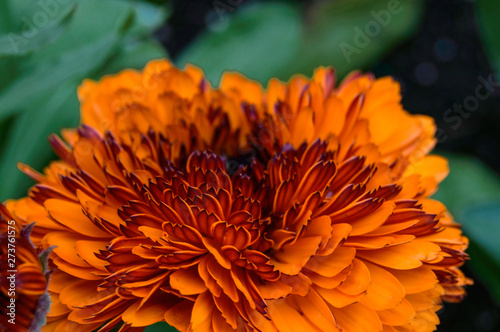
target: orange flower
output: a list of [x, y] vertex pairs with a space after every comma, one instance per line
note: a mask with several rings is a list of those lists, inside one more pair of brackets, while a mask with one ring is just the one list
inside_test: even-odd
[[[191, 151], [208, 148], [234, 155], [240, 143], [247, 133], [244, 114], [240, 110], [239, 100], [226, 97], [222, 91], [213, 89], [198, 68], [188, 65], [184, 71], [179, 70], [166, 61], [151, 61], [142, 73], [131, 70], [126, 70], [114, 76], [104, 78], [98, 83], [88, 80], [84, 81], [78, 92], [81, 103], [81, 123], [90, 125], [102, 133], [110, 131], [122, 141], [129, 143], [132, 135], [137, 139], [150, 130], [160, 133], [172, 143], [173, 156], [177, 156], [182, 151]], [[67, 136], [71, 135], [72, 131], [68, 131]]]
[[46, 260], [50, 250], [41, 253], [41, 257], [37, 254], [33, 245], [29, 239], [29, 233], [33, 224], [21, 230], [4, 205], [0, 204], [0, 240], [1, 245], [0, 256], [2, 264], [0, 288], [0, 304], [2, 308], [2, 314], [0, 318], [0, 331], [38, 331], [45, 323], [50, 301], [47, 291], [47, 278], [49, 274], [45, 270]]
[[182, 331], [433, 331], [439, 322], [436, 312], [443, 300], [455, 302], [464, 298], [463, 286], [472, 283], [458, 270], [466, 258], [467, 241], [442, 203], [429, 198], [448, 171], [445, 158], [426, 155], [434, 144], [434, 124], [429, 117], [408, 115], [400, 106], [399, 86], [389, 78], [376, 80], [368, 75], [353, 74], [336, 88], [332, 69], [319, 68], [311, 80], [299, 76], [284, 84], [272, 79], [266, 90], [236, 73], [225, 74], [218, 89], [211, 88], [199, 70], [191, 66], [182, 71], [163, 60], [150, 63], [142, 73], [129, 70], [97, 82], [86, 81], [78, 92], [82, 103], [82, 127], [62, 133], [67, 143], [54, 136], [49, 140], [62, 160], [52, 163], [42, 175], [23, 165], [21, 169], [38, 182], [27, 198], [8, 202], [8, 207], [22, 222], [38, 221], [32, 235], [35, 242], [45, 247], [57, 245], [51, 257], [55, 269], [49, 289], [53, 302], [46, 331], [70, 329], [108, 331], [123, 322], [121, 331], [134, 330], [164, 320]]

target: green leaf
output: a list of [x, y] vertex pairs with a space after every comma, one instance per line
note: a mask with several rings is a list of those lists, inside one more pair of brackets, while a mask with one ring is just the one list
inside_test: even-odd
[[123, 46], [108, 62], [108, 64], [100, 74], [101, 75], [112, 74], [124, 69], [125, 68], [138, 69], [142, 69], [147, 62], [154, 59], [167, 57], [165, 50], [156, 41], [144, 41], [142, 42], [133, 42]]
[[221, 31], [207, 31], [194, 41], [177, 59], [177, 65], [182, 66], [188, 62], [202, 67], [208, 79], [213, 83], [217, 85], [222, 72], [229, 70], [236, 70], [262, 82], [267, 80], [288, 65], [298, 50], [301, 37], [301, 19], [299, 10], [296, 6], [286, 3], [257, 3], [244, 7], [239, 8], [233, 17], [229, 17], [226, 28]]
[[[70, 27], [55, 43], [45, 48], [40, 50], [28, 58], [23, 69], [27, 71], [31, 71], [42, 64], [57, 67], [65, 67], [65, 65], [59, 63], [62, 56], [68, 53], [72, 53], [76, 55], [81, 48], [95, 48], [95, 53], [101, 50], [104, 54], [117, 47], [110, 42], [110, 36], [114, 36], [117, 40], [132, 26], [134, 18], [134, 12], [132, 7], [124, 1], [114, 0], [103, 1], [93, 0], [86, 0], [79, 3]], [[81, 58], [82, 65], [97, 67], [101, 63], [97, 63], [91, 56], [86, 58]], [[103, 39], [108, 39], [109, 46], [100, 44]], [[84, 65], [83, 61], [89, 63]]]
[[9, 32], [0, 36], [0, 58], [7, 56], [18, 56], [27, 54], [41, 48], [46, 45], [51, 43], [58, 39], [67, 28], [71, 21], [75, 12], [75, 7], [71, 7], [64, 14], [61, 21], [53, 20], [39, 28], [34, 27], [30, 34], [20, 32]]
[[147, 2], [141, 1], [128, 2], [132, 5], [134, 12], [134, 22], [128, 34], [136, 37], [140, 37], [149, 36], [152, 30], [159, 26], [165, 22], [170, 13], [170, 9], [167, 5], [159, 6]]
[[470, 263], [478, 277], [486, 284], [498, 302], [500, 303], [500, 280], [498, 277], [500, 274], [500, 242], [498, 239], [500, 232], [500, 200], [496, 201], [484, 202], [468, 208], [463, 211], [460, 215], [456, 216], [458, 221], [462, 223], [465, 234], [472, 240], [469, 252], [471, 258]]
[[46, 102], [37, 105], [38, 107], [30, 109], [17, 118], [12, 129], [12, 133], [7, 141], [3, 143], [6, 147], [1, 156], [0, 169], [2, 176], [2, 190], [0, 200], [8, 198], [16, 198], [24, 195], [28, 187], [33, 184], [31, 179], [21, 173], [17, 168], [17, 162], [25, 163], [36, 169], [42, 169], [53, 156], [47, 137], [52, 133], [58, 133], [62, 127], [75, 127], [78, 122], [78, 104], [73, 85], [64, 85], [52, 93]]
[[[104, 7], [99, 6], [100, 2], [96, 0], [89, 0], [81, 4], [77, 9], [70, 29], [53, 44], [32, 54], [24, 63], [23, 69], [24, 73], [15, 80], [5, 89], [0, 94], [0, 120], [13, 114], [26, 111], [49, 96], [52, 90], [62, 84], [67, 80], [80, 81], [96, 72], [118, 48], [118, 43], [123, 32], [129, 25], [133, 15], [131, 8], [120, 1], [108, 1]], [[105, 8], [115, 3], [116, 7]]]
[[303, 42], [297, 55], [281, 75], [287, 77], [297, 72], [310, 75], [317, 66], [331, 65], [335, 67], [339, 77], [343, 77], [352, 70], [359, 69], [366, 69], [373, 65], [399, 43], [412, 35], [418, 24], [423, 8], [423, 2], [406, 0], [401, 1], [391, 0], [344, 0], [342, 1], [321, 1], [314, 4], [308, 15]]
[[433, 197], [443, 202], [454, 215], [459, 215], [464, 209], [476, 204], [486, 201], [500, 199], [500, 180], [495, 172], [490, 169], [478, 160], [467, 156], [448, 154], [443, 155], [448, 158], [449, 162], [450, 172], [447, 178], [440, 184], [438, 192]]
[[178, 330], [164, 322], [160, 322], [147, 327], [146, 328], [144, 331], [145, 332], [177, 332]]
[[[238, 70], [246, 75], [263, 83], [271, 77], [277, 77], [285, 80], [295, 73], [311, 74], [315, 67], [327, 65], [335, 66], [340, 78], [355, 69], [364, 69], [374, 64], [393, 47], [410, 36], [415, 31], [424, 6], [421, 1], [371, 0], [345, 0], [341, 1], [321, 1], [314, 3], [304, 19], [300, 16], [300, 11], [297, 5], [281, 2], [263, 2], [239, 8], [232, 17], [222, 7], [217, 11], [221, 16], [221, 20], [214, 31], [206, 31], [188, 48], [178, 57], [177, 64], [183, 66], [187, 61], [202, 67], [211, 81], [216, 85], [222, 72], [226, 70]], [[223, 18], [228, 18], [226, 23]]]
[[491, 62], [497, 74], [500, 74], [500, 40], [497, 35], [497, 33], [500, 29], [500, 20], [498, 20], [498, 14], [500, 11], [500, 2], [488, 0], [477, 0], [477, 11], [480, 34], [484, 45], [485, 46]]
[[[22, 57], [9, 57], [0, 60], [0, 73], [3, 73], [0, 76], [0, 92], [15, 78], [18, 73], [18, 68], [21, 62]], [[11, 1], [0, 1], [0, 35], [4, 35], [11, 31], [14, 31], [16, 27], [14, 23], [13, 14], [11, 8]]]
[[9, 1], [0, 1], [0, 32], [1, 34], [5, 34], [6, 32], [10, 31], [14, 28], [14, 24], [12, 20], [12, 18]]
[[[2, 141], [0, 141], [0, 165], [1, 183], [0, 200], [23, 196], [32, 183], [26, 176], [17, 170], [16, 164], [20, 161], [26, 163], [40, 171], [54, 157], [46, 137], [51, 133], [59, 133], [62, 128], [78, 126], [79, 106], [76, 94], [77, 87], [84, 78], [99, 78], [104, 74], [118, 71], [127, 68], [140, 68], [151, 59], [165, 56], [158, 44], [152, 41], [148, 32], [161, 21], [157, 18], [163, 15], [161, 8], [157, 14], [152, 13], [152, 5], [141, 5], [136, 2], [116, 0], [109, 0], [105, 2], [98, 0], [85, 0], [78, 5], [68, 29], [55, 42], [24, 57], [22, 63], [16, 70], [19, 74], [9, 85], [0, 91], [0, 126]], [[22, 13], [21, 6], [13, 11]], [[152, 18], [155, 22], [145, 22]]]
[[[21, 113], [30, 109], [37, 104], [51, 95], [53, 90], [68, 80], [78, 81], [79, 82], [103, 65], [106, 61], [116, 49], [116, 44], [119, 39], [117, 34], [110, 34], [95, 40], [94, 43], [88, 45], [84, 44], [79, 49], [65, 52], [60, 55], [57, 65], [43, 64], [19, 77], [0, 93], [0, 120], [12, 115]], [[71, 87], [76, 90], [77, 84]]]
[[57, 24], [64, 20], [71, 11], [73, 11], [80, 0], [41, 0], [37, 1], [29, 0], [2, 0], [0, 6], [0, 19], [2, 22], [0, 25], [0, 35], [5, 35], [10, 32], [21, 36], [29, 40], [36, 40], [39, 36], [40, 32]]

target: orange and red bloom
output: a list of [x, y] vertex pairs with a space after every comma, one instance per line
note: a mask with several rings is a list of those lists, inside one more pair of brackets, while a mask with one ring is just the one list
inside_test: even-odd
[[47, 291], [47, 280], [50, 274], [47, 268], [47, 258], [51, 248], [39, 253], [35, 249], [29, 238], [29, 234], [34, 224], [21, 228], [2, 203], [0, 205], [0, 236], [1, 242], [0, 255], [2, 266], [0, 273], [0, 302], [1, 308], [0, 331], [24, 332], [38, 331], [45, 323], [50, 304], [50, 300]]
[[399, 85], [390, 78], [375, 79], [355, 72], [337, 86], [332, 68], [319, 68], [311, 79], [296, 75], [286, 84], [272, 78], [266, 89], [236, 73], [224, 74], [219, 88], [213, 88], [197, 68], [190, 66], [181, 71], [166, 61], [153, 61], [141, 72], [129, 70], [96, 82], [86, 80], [79, 90], [82, 124], [77, 130], [63, 130], [63, 139], [53, 135], [49, 140], [61, 160], [51, 163], [42, 175], [22, 164], [21, 169], [39, 183], [32, 188], [28, 197], [7, 203], [7, 207], [22, 224], [38, 221], [31, 236], [36, 245], [46, 248], [57, 245], [49, 259], [54, 270], [49, 287], [52, 303], [45, 331], [63, 331], [69, 327], [79, 331], [108, 331], [121, 324], [121, 331], [134, 331], [163, 320], [183, 331], [433, 331], [439, 322], [436, 312], [443, 301], [458, 302], [465, 296], [463, 287], [471, 282], [460, 272], [468, 242], [442, 203], [430, 198], [448, 172], [446, 159], [428, 154], [433, 147], [435, 126], [429, 117], [410, 115], [400, 105]]

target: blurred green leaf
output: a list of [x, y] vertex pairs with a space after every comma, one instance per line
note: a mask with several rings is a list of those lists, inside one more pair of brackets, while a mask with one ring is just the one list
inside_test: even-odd
[[12, 15], [8, 1], [0, 1], [0, 34], [4, 34], [14, 29], [14, 24], [11, 17]]
[[20, 63], [20, 58], [9, 57], [4, 59], [0, 60], [0, 91], [2, 91], [10, 83], [11, 83], [18, 73], [17, 69]]
[[78, 113], [74, 111], [78, 109], [78, 104], [73, 87], [77, 84], [72, 85], [64, 85], [52, 92], [47, 101], [37, 105], [37, 108], [32, 108], [18, 117], [13, 127], [9, 138], [3, 143], [6, 147], [1, 156], [0, 172], [3, 178], [2, 190], [2, 194], [14, 195], [18, 187], [25, 188], [33, 183], [27, 176], [21, 175], [17, 167], [17, 162], [23, 162], [37, 169], [40, 169], [47, 165], [53, 154], [46, 138], [52, 133], [59, 132], [62, 127], [75, 127], [78, 123]]
[[34, 27], [31, 33], [27, 34], [20, 32], [10, 32], [0, 35], [0, 58], [7, 56], [17, 56], [26, 54], [34, 51], [57, 40], [67, 28], [71, 21], [75, 12], [75, 7], [69, 7], [69, 10], [66, 10], [61, 21], [53, 20], [39, 28]]
[[465, 235], [469, 237], [471, 243], [468, 252], [471, 257], [470, 264], [477, 275], [487, 286], [499, 302], [500, 300], [500, 254], [500, 242], [498, 238], [500, 231], [500, 179], [497, 174], [476, 159], [464, 156], [444, 154], [449, 159], [450, 173], [446, 179], [441, 183], [438, 191], [433, 198], [440, 200], [446, 205], [457, 221], [462, 224]]
[[492, 64], [497, 74], [500, 74], [500, 40], [498, 37], [497, 33], [500, 29], [500, 21], [498, 18], [498, 14], [500, 11], [500, 2], [488, 0], [477, 0], [477, 11], [480, 34]]
[[[84, 78], [99, 78], [104, 74], [116, 72], [125, 68], [141, 68], [148, 60], [166, 56], [160, 45], [151, 39], [152, 30], [165, 19], [167, 11], [163, 9], [150, 4], [134, 1], [109, 0], [105, 2], [97, 0], [86, 0], [79, 3], [70, 24], [56, 41], [23, 57], [15, 72], [16, 76], [0, 92], [0, 129], [2, 129], [2, 140], [0, 144], [0, 173], [2, 174], [0, 200], [22, 196], [30, 184], [29, 179], [17, 170], [16, 165], [19, 161], [26, 163], [38, 170], [42, 169], [53, 156], [46, 137], [51, 133], [59, 133], [63, 127], [74, 127], [78, 125], [79, 111], [76, 89]], [[23, 0], [9, 8], [19, 15], [27, 15], [24, 6], [27, 2]], [[0, 69], [5, 67], [6, 58], [1, 60]]]
[[101, 74], [110, 74], [115, 73], [125, 68], [140, 69], [149, 61], [158, 58], [164, 58], [166, 54], [161, 45], [153, 41], [144, 41], [142, 42], [135, 42], [124, 45], [117, 52], [108, 62], [108, 64]]
[[407, 0], [398, 1], [388, 0], [343, 0], [339, 1], [323, 1], [315, 3], [307, 16], [307, 23], [302, 44], [300, 50], [291, 63], [281, 75], [287, 77], [297, 72], [310, 75], [313, 69], [319, 66], [330, 65], [334, 66], [339, 77], [343, 77], [352, 70], [369, 68], [399, 43], [412, 35], [417, 28], [423, 9], [423, 2]]
[[[91, 74], [104, 64], [106, 60], [116, 49], [116, 44], [119, 39], [118, 35], [113, 33], [95, 39], [93, 44], [83, 44], [80, 48], [61, 53], [57, 63], [47, 63], [41, 64], [32, 71], [26, 71], [0, 93], [0, 120], [10, 115], [26, 111], [52, 94], [52, 90], [61, 84], [65, 84], [66, 80], [80, 81]], [[76, 90], [77, 83], [72, 88]], [[26, 98], [27, 92], [31, 98]]]
[[462, 213], [464, 209], [476, 204], [486, 201], [500, 199], [500, 180], [494, 171], [491, 170], [477, 159], [465, 156], [449, 154], [442, 154], [449, 159], [450, 172], [447, 178], [440, 184], [438, 192], [433, 197], [443, 202], [454, 215], [458, 215]]
[[[47, 98], [53, 89], [61, 84], [66, 80], [80, 81], [87, 77], [104, 64], [106, 60], [117, 48], [117, 43], [133, 16], [132, 9], [120, 1], [111, 1], [107, 2], [108, 9], [99, 7], [100, 1], [90, 0], [79, 5], [70, 29], [55, 43], [34, 53], [25, 61], [23, 66], [24, 74], [19, 76], [12, 84], [0, 93], [0, 120], [9, 115], [29, 109], [31, 105]], [[30, 93], [30, 98], [26, 98], [26, 91]], [[116, 7], [111, 6], [116, 3]]]
[[133, 26], [127, 34], [141, 37], [148, 36], [154, 28], [158, 27], [164, 22], [165, 22], [170, 13], [169, 7], [165, 6], [159, 7], [159, 6], [143, 1], [134, 1], [133, 9], [135, 17]]
[[34, 39], [38, 38], [38, 33], [65, 19], [81, 0], [40, 0], [36, 1], [30, 0], [2, 0], [0, 6], [0, 19], [7, 22], [4, 27], [0, 30], [1, 35], [10, 32], [15, 33], [29, 39]]
[[484, 202], [465, 209], [457, 218], [462, 223], [464, 232], [471, 240], [471, 244], [469, 252], [471, 258], [470, 262], [474, 271], [478, 276], [488, 287], [494, 297], [500, 304], [500, 242], [498, 239], [500, 232], [500, 200], [492, 202]]
[[[229, 17], [228, 22], [222, 21], [216, 23], [226, 27], [220, 31], [207, 31], [182, 52], [177, 61], [178, 66], [182, 66], [188, 62], [202, 67], [207, 77], [213, 84], [217, 85], [222, 72], [228, 70], [236, 70], [262, 82], [267, 80], [288, 65], [299, 48], [301, 36], [301, 19], [299, 9], [291, 3], [256, 3], [238, 9], [233, 17]], [[225, 20], [221, 16], [220, 20]]]
[[[9, 82], [16, 76], [18, 72], [17, 68], [20, 63], [20, 57], [8, 57], [10, 58], [0, 59], [0, 73], [3, 73], [0, 76], [0, 92]], [[12, 14], [9, 1], [0, 1], [0, 35], [3, 35], [15, 30], [15, 26], [13, 20]]]
[[147, 327], [146, 328], [144, 331], [145, 332], [176, 332], [179, 331], [175, 328], [170, 326], [166, 323], [164, 322], [160, 322]]
[[[112, 36], [117, 40], [124, 35], [133, 24], [134, 16], [134, 12], [132, 7], [124, 1], [114, 0], [103, 1], [91, 0], [86, 0], [79, 3], [71, 25], [67, 32], [58, 39], [57, 42], [45, 48], [40, 50], [27, 59], [24, 65], [23, 69], [27, 71], [31, 71], [43, 65], [48, 65], [56, 67], [67, 67], [59, 63], [66, 53], [71, 53], [77, 58], [81, 49], [94, 49], [96, 53], [100, 50], [104, 53], [112, 51], [117, 45], [108, 39]], [[91, 57], [79, 59], [83, 62], [89, 62], [88, 66], [93, 66], [97, 67], [100, 64]], [[109, 46], [102, 45], [94, 46], [99, 43], [107, 37]]]
[[402, 1], [386, 0], [344, 0], [340, 1], [320, 1], [312, 4], [304, 20], [297, 5], [292, 3], [276, 2], [262, 2], [238, 8], [233, 16], [220, 8], [215, 11], [221, 15], [213, 31], [206, 31], [178, 57], [177, 64], [182, 66], [188, 61], [202, 67], [211, 81], [216, 85], [222, 72], [226, 70], [237, 70], [262, 83], [275, 76], [285, 80], [295, 73], [311, 74], [314, 68], [325, 65], [334, 65], [340, 77], [355, 69], [364, 69], [375, 63], [393, 47], [411, 35], [417, 27], [423, 8], [422, 2], [406, 0]]

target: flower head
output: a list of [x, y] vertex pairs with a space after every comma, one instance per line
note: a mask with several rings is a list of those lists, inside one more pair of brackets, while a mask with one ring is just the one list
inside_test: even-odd
[[0, 291], [0, 304], [2, 308], [2, 315], [0, 319], [0, 331], [38, 331], [45, 323], [50, 304], [50, 300], [47, 291], [47, 279], [50, 273], [46, 269], [47, 259], [50, 249], [38, 254], [29, 238], [29, 234], [34, 224], [21, 228], [12, 217], [3, 204], [0, 204], [0, 240], [1, 245], [0, 256], [2, 263]]
[[23, 165], [22, 170], [39, 182], [26, 198], [7, 204], [21, 221], [38, 220], [32, 239], [42, 246], [58, 245], [50, 259], [56, 270], [49, 288], [54, 304], [49, 315], [49, 329], [77, 327], [83, 331], [107, 331], [123, 322], [122, 331], [143, 327], [163, 320], [183, 331], [292, 331], [432, 331], [439, 322], [436, 312], [441, 306], [441, 300], [458, 301], [464, 297], [463, 286], [471, 282], [458, 269], [466, 258], [467, 240], [441, 203], [429, 198], [448, 171], [444, 158], [426, 155], [434, 144], [434, 125], [428, 117], [410, 115], [401, 108], [398, 84], [390, 80], [355, 74], [336, 87], [332, 69], [319, 68], [311, 80], [296, 76], [287, 84], [271, 79], [267, 90], [237, 74], [225, 74], [218, 90], [210, 87], [199, 70], [189, 66], [184, 72], [163, 61], [150, 63], [143, 72], [127, 71], [97, 83], [87, 81], [80, 89], [83, 126], [63, 133], [66, 142], [55, 136], [49, 141], [62, 160], [52, 163], [42, 175]]

